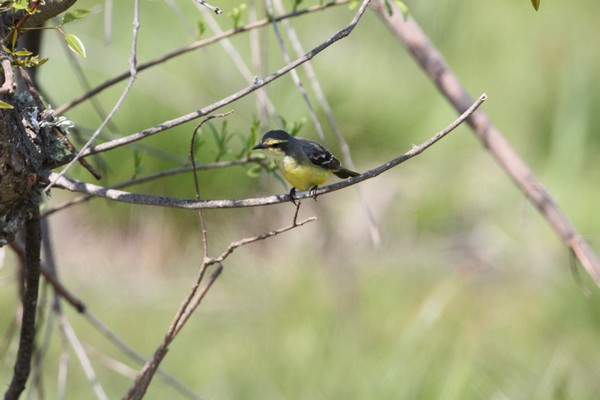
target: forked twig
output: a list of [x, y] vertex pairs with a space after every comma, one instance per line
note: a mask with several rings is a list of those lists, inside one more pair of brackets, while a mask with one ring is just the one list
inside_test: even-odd
[[[280, 234], [303, 225], [317, 218], [312, 217], [298, 224], [294, 218], [294, 223], [290, 226], [264, 233], [253, 237], [247, 238], [231, 243], [225, 251], [217, 257], [212, 258], [208, 257], [208, 237], [203, 208], [198, 210], [204, 256], [195, 282], [177, 311], [162, 342], [154, 353], [151, 359], [146, 362], [124, 399], [139, 399], [143, 397], [160, 364], [166, 355], [169, 346], [173, 341], [202, 301], [216, 280], [221, 274], [224, 268], [222, 262], [239, 247]], [[233, 111], [227, 113], [209, 116], [197, 125], [193, 132], [190, 142], [190, 148], [189, 152], [194, 174], [194, 182], [197, 202], [200, 200], [200, 188], [196, 171], [196, 163], [194, 154], [195, 140], [198, 132], [202, 125], [211, 119], [218, 117], [224, 117]], [[213, 270], [206, 283], [201, 287], [209, 267], [216, 264], [218, 266]]]
[[[133, 385], [125, 397], [125, 399], [139, 399], [143, 396], [161, 362], [164, 358], [170, 345], [193, 313], [201, 303], [212, 286], [223, 270], [223, 266], [222, 262], [238, 248], [242, 246], [272, 237], [303, 225], [316, 219], [314, 216], [298, 223], [295, 223], [289, 226], [261, 234], [253, 237], [247, 238], [234, 242], [220, 255], [214, 258], [205, 257], [198, 276], [193, 286], [180, 307], [162, 342], [156, 350], [150, 360], [148, 360], [140, 372]], [[205, 285], [201, 289], [200, 287], [208, 267], [216, 264], [217, 268], [213, 270]]]
[[298, 223], [296, 219], [298, 214], [297, 212], [299, 209], [299, 204], [296, 208], [296, 212], [295, 214], [293, 223], [291, 225], [275, 230], [258, 235], [253, 237], [247, 238], [231, 243], [227, 249], [223, 253], [217, 257], [208, 260], [206, 264], [210, 265], [218, 263], [219, 264], [221, 263], [238, 248], [245, 245], [269, 238], [288, 231], [314, 221], [318, 218], [314, 217], [310, 217], [306, 219], [299, 222]]

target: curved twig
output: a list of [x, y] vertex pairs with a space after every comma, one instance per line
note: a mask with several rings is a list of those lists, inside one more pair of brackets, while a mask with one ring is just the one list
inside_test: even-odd
[[[192, 209], [200, 209], [235, 208], [261, 206], [286, 202], [291, 200], [288, 194], [258, 198], [211, 200], [189, 200], [160, 196], [137, 194], [104, 187], [79, 181], [65, 177], [60, 177], [55, 173], [48, 173], [46, 178], [55, 180], [55, 185], [71, 191], [84, 193], [121, 202], [136, 204], [151, 205], [175, 208]], [[463, 122], [471, 117], [472, 113], [488, 98], [484, 93], [459, 117], [447, 127], [420, 145], [414, 146], [411, 150], [396, 158], [376, 168], [370, 170], [356, 177], [318, 188], [312, 191], [296, 192], [295, 200], [321, 195], [345, 188], [366, 180], [371, 179], [421, 153], [451, 132]]]

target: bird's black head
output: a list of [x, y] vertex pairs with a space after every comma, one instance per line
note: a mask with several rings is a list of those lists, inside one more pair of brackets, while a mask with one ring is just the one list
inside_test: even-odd
[[294, 139], [293, 136], [282, 130], [271, 130], [266, 133], [262, 138], [259, 144], [253, 147], [253, 149], [274, 149], [278, 148], [281, 149], [285, 149], [289, 141]]

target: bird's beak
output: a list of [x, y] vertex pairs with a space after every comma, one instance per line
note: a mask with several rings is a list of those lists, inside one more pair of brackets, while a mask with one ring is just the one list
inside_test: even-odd
[[267, 147], [262, 143], [260, 143], [258, 144], [251, 149], [254, 150], [263, 149]]

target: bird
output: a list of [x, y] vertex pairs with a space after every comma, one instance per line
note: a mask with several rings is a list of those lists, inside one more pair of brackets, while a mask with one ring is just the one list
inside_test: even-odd
[[283, 176], [292, 187], [289, 193], [292, 203], [296, 204], [295, 199], [296, 190], [309, 190], [313, 192], [333, 174], [342, 179], [359, 176], [359, 173], [344, 168], [336, 157], [322, 145], [314, 141], [293, 136], [283, 130], [271, 130], [266, 132], [260, 141], [252, 150], [265, 150], [268, 156], [273, 160]]

